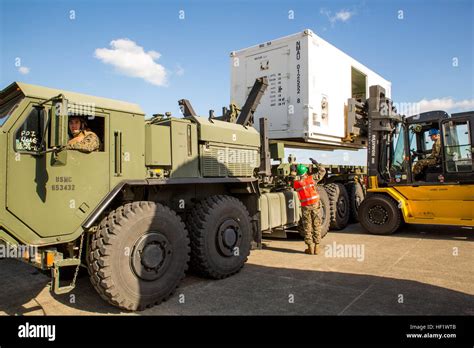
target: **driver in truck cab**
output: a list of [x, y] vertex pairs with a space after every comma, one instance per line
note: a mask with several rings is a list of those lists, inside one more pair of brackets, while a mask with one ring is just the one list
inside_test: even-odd
[[429, 135], [431, 139], [434, 143], [433, 142], [432, 150], [431, 154], [424, 159], [422, 159], [415, 163], [413, 167], [413, 174], [416, 175], [420, 174], [425, 168], [430, 166], [434, 166], [438, 164], [440, 160], [440, 154], [441, 146], [440, 133], [438, 129], [433, 128], [429, 130]]
[[97, 135], [88, 128], [87, 127], [87, 123], [85, 118], [81, 116], [70, 116], [68, 123], [70, 136], [70, 140], [68, 142], [67, 149], [76, 150], [86, 153], [89, 153], [94, 151], [98, 151], [100, 147], [100, 141]]
[[311, 162], [316, 166], [318, 170], [315, 174], [308, 175], [308, 168], [302, 164], [297, 165], [296, 172], [300, 179], [294, 181], [294, 188], [298, 195], [302, 209], [302, 219], [303, 229], [305, 233], [305, 242], [307, 245], [306, 254], [314, 255], [318, 255], [320, 251], [319, 247], [321, 239], [321, 225], [322, 219], [320, 209], [320, 198], [317, 190], [316, 185], [323, 178], [327, 171], [315, 160], [310, 158]]

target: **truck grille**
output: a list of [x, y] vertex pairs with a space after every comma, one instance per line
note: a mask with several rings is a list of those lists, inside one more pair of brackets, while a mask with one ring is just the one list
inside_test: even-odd
[[214, 146], [207, 146], [201, 145], [201, 172], [204, 177], [249, 177], [253, 175], [254, 171], [259, 165], [259, 152], [254, 149]]

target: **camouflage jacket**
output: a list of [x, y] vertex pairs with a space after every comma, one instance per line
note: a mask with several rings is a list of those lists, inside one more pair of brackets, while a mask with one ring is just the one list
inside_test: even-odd
[[441, 141], [439, 137], [434, 143], [432, 147], [432, 151], [430, 155], [426, 157], [428, 158], [426, 159], [434, 159], [438, 160], [440, 156], [441, 146]]
[[312, 173], [313, 178], [315, 182], [316, 183], [317, 183], [322, 180], [326, 173], [326, 172], [325, 168], [321, 165], [318, 165], [312, 168], [317, 168], [318, 171], [316, 173]]
[[[100, 141], [96, 134], [94, 132], [88, 131], [83, 131], [84, 137], [82, 140], [74, 142], [72, 141], [75, 137], [70, 140], [68, 146], [67, 144], [67, 149], [76, 150], [83, 152], [88, 153], [99, 150], [100, 145]], [[76, 137], [79, 136], [78, 134]]]

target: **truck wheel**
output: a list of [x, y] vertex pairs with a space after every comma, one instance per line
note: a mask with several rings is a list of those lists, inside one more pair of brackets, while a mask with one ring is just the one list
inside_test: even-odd
[[326, 191], [322, 185], [317, 185], [317, 189], [320, 197], [321, 211], [322, 222], [321, 223], [321, 238], [324, 238], [327, 234], [329, 230], [330, 224], [330, 202], [329, 197]]
[[359, 217], [361, 225], [371, 234], [384, 235], [388, 235], [394, 233], [400, 226], [402, 219], [400, 210], [396, 201], [390, 197], [380, 194], [371, 194], [362, 202], [359, 208]]
[[157, 203], [140, 201], [126, 204], [113, 211], [100, 222], [97, 232], [92, 235], [88, 259], [88, 266], [91, 282], [101, 297], [113, 305], [128, 310], [142, 310], [157, 304], [170, 297], [184, 276], [188, 266], [190, 249], [188, 234], [185, 225], [177, 214], [167, 207]]
[[221, 195], [216, 195], [198, 202], [188, 215], [187, 222], [191, 240], [191, 268], [200, 275], [215, 279], [222, 279], [238, 272], [244, 265], [250, 252], [252, 236], [252, 229], [251, 220], [248, 211], [241, 201], [233, 197]]
[[324, 185], [328, 194], [330, 203], [330, 228], [340, 230], [346, 227], [348, 223], [350, 214], [349, 197], [347, 192], [343, 184], [336, 183]]
[[[321, 223], [321, 238], [324, 238], [327, 234], [329, 230], [330, 220], [330, 207], [328, 194], [322, 185], [317, 185], [317, 190], [319, 194], [320, 198], [320, 212], [322, 220]], [[298, 230], [300, 235], [304, 238], [305, 234], [302, 224], [301, 218], [298, 225]]]
[[350, 207], [350, 217], [349, 221], [355, 223], [359, 222], [358, 211], [359, 207], [361, 203], [365, 198], [365, 194], [364, 190], [362, 186], [359, 182], [350, 182], [345, 185], [346, 189], [349, 195]]

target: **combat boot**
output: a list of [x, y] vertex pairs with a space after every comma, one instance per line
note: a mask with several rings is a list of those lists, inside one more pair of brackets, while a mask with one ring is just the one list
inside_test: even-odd
[[317, 255], [320, 253], [320, 244], [315, 244], [314, 249], [314, 253], [312, 254]]
[[315, 247], [314, 244], [312, 245], [308, 245], [307, 249], [303, 252], [305, 252], [305, 254], [309, 254], [310, 255], [314, 254]]

